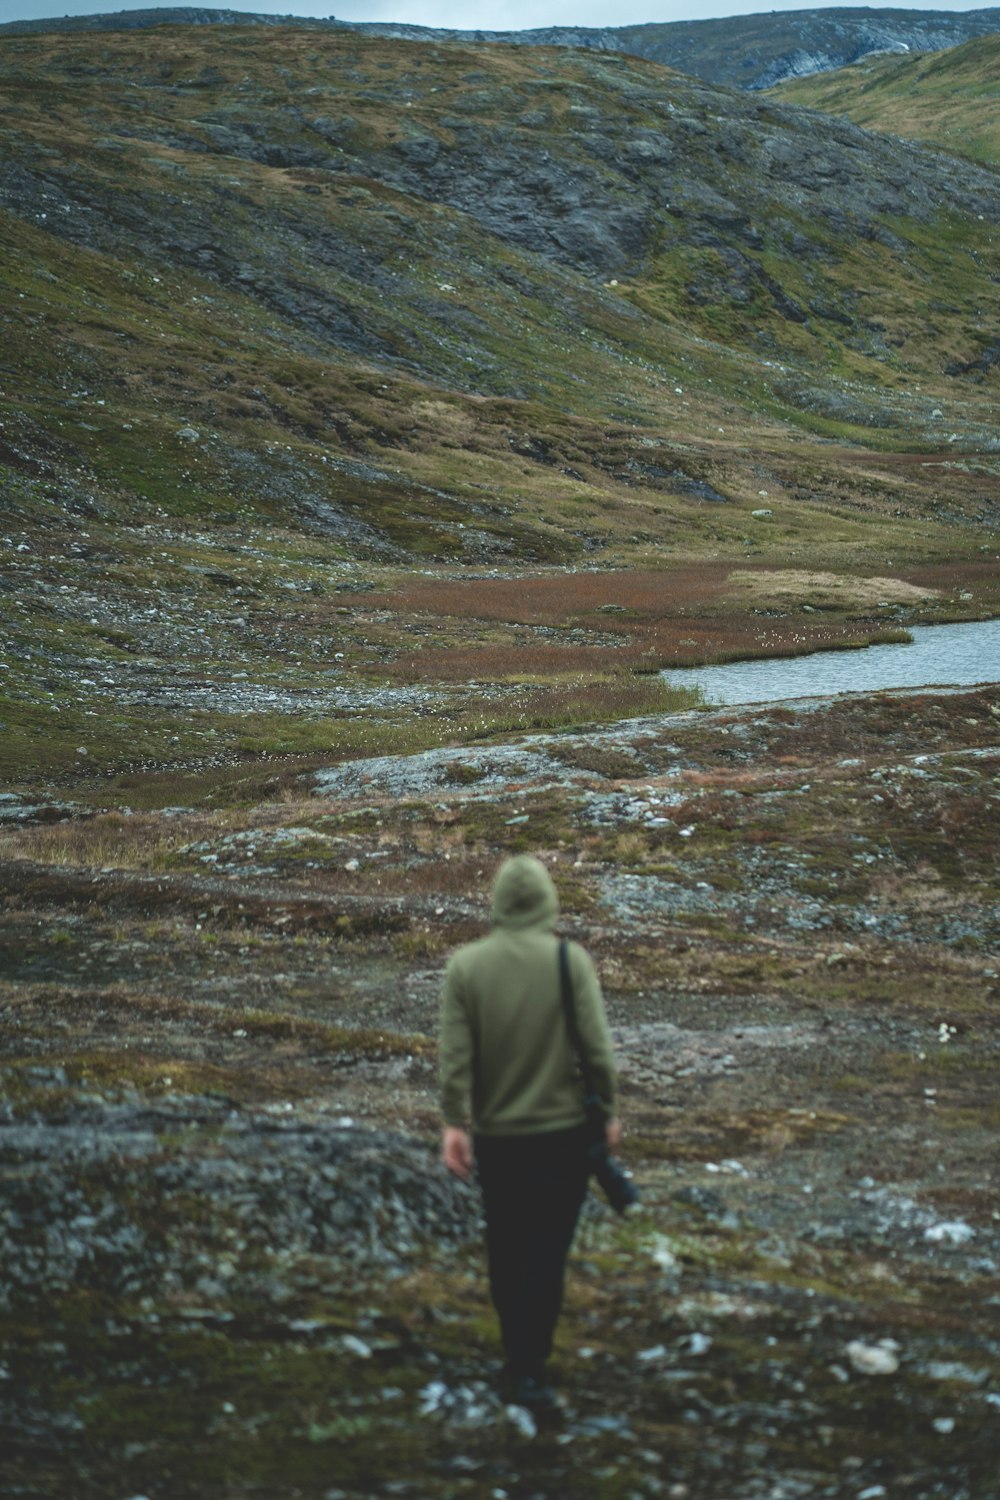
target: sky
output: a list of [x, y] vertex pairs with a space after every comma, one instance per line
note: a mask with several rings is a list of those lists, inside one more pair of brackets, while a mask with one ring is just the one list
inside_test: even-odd
[[[113, 12], [128, 9], [151, 9], [186, 3], [208, 9], [228, 9], [250, 13], [324, 17], [350, 21], [389, 21], [456, 29], [518, 30], [557, 25], [604, 27], [653, 22], [705, 19], [780, 10], [827, 8], [805, 0], [0, 0], [0, 22]], [[961, 0], [900, 0], [894, 5], [880, 4], [880, 0], [840, 0], [841, 5], [855, 6], [872, 3], [878, 8], [962, 11], [987, 7], [992, 0], [969, 4]]]

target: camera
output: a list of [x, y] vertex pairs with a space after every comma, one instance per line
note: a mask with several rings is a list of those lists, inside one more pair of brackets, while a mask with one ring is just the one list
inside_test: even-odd
[[640, 1192], [630, 1176], [612, 1156], [603, 1140], [594, 1142], [587, 1150], [591, 1171], [604, 1193], [610, 1206], [616, 1213], [623, 1215], [640, 1201]]

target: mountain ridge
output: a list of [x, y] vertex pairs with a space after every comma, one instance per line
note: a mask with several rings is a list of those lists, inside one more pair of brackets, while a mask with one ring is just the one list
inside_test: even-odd
[[696, 21], [682, 21], [599, 28], [557, 26], [519, 31], [453, 30], [387, 22], [358, 23], [329, 18], [302, 18], [193, 7], [173, 7], [0, 24], [0, 36], [123, 30], [168, 25], [248, 25], [293, 27], [310, 30], [343, 30], [402, 40], [494, 43], [522, 46], [553, 46], [625, 53], [666, 65], [707, 80], [753, 91], [768, 88], [787, 79], [836, 69], [878, 52], [939, 51], [1000, 30], [1000, 8], [988, 8], [965, 12], [835, 7]]

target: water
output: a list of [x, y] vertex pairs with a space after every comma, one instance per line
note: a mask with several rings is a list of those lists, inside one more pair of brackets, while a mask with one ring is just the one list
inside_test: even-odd
[[1000, 619], [981, 622], [912, 628], [913, 644], [878, 645], [859, 650], [817, 653], [803, 657], [765, 659], [686, 669], [672, 669], [663, 674], [671, 685], [701, 688], [707, 702], [726, 704], [756, 703], [800, 697], [877, 691], [882, 689], [972, 685], [1000, 680]]

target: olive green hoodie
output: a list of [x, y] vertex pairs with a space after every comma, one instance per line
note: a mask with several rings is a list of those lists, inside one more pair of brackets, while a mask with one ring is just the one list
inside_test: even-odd
[[[439, 1067], [442, 1112], [445, 1124], [471, 1128], [485, 1135], [522, 1135], [572, 1127], [584, 1121], [583, 1096], [576, 1057], [568, 1035], [561, 1001], [557, 937], [552, 932], [559, 912], [556, 890], [543, 864], [524, 854], [506, 861], [496, 880], [493, 896], [493, 929], [489, 935], [456, 951], [447, 966], [441, 1000]], [[616, 1081], [612, 1049], [598, 978], [586, 951], [570, 942], [568, 952], [576, 1019], [594, 1086], [609, 1116], [614, 1112]]]

